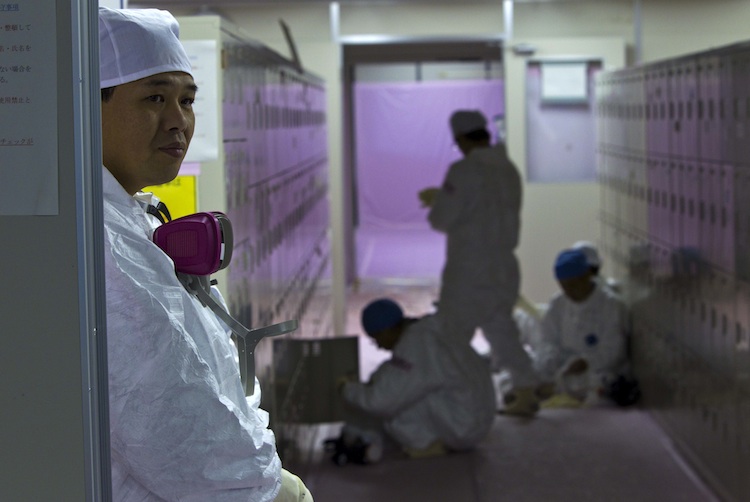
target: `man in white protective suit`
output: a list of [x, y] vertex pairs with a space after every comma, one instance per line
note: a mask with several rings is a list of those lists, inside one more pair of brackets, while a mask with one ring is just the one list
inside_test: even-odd
[[[433, 314], [418, 318], [405, 317], [400, 305], [384, 297], [372, 302], [362, 311], [362, 324], [366, 332], [381, 348], [392, 351], [392, 357], [381, 364], [366, 383], [348, 381], [342, 388], [343, 399], [356, 411], [352, 416], [360, 420], [347, 421], [347, 426], [363, 431], [371, 437], [381, 431], [394, 440], [411, 457], [416, 458], [443, 454], [447, 452], [471, 449], [486, 437], [495, 417], [494, 392], [488, 363], [468, 343], [458, 342], [454, 338], [445, 336], [440, 324]], [[373, 423], [380, 424], [379, 430], [368, 429]]]
[[106, 279], [112, 485], [114, 501], [309, 501], [313, 499], [300, 479], [282, 469], [266, 412], [260, 409], [260, 388], [256, 380], [254, 395], [246, 398], [240, 379], [236, 348], [217, 316], [179, 283], [172, 260], [150, 239], [159, 222], [146, 212], [151, 196], [138, 192], [144, 187], [169, 182], [176, 177], [194, 131], [195, 119], [192, 106], [197, 91], [188, 57], [178, 39], [178, 24], [169, 12], [157, 10], [119, 10], [99, 8], [100, 58]]
[[469, 344], [477, 327], [481, 329], [491, 348], [494, 371], [507, 370], [512, 376], [514, 388], [504, 396], [506, 414], [533, 415], [538, 409], [536, 390], [538, 380], [529, 357], [519, 339], [519, 331], [511, 313], [519, 297], [520, 273], [515, 251], [519, 240], [522, 187], [519, 173], [507, 155], [505, 147], [501, 142], [491, 146], [486, 118], [477, 110], [458, 110], [451, 115], [450, 124], [454, 139], [465, 157], [451, 165], [441, 187], [425, 189], [418, 194], [423, 205], [430, 208], [428, 219], [433, 228], [447, 234], [447, 257], [442, 273], [438, 309], [444, 331]]
[[551, 300], [541, 326], [541, 342], [536, 358], [537, 368], [545, 380], [555, 385], [557, 393], [584, 403], [592, 403], [610, 395], [611, 385], [628, 372], [626, 349], [626, 312], [624, 304], [609, 288], [594, 280], [585, 253], [579, 249], [570, 249], [560, 253], [556, 260], [554, 270], [562, 291]]

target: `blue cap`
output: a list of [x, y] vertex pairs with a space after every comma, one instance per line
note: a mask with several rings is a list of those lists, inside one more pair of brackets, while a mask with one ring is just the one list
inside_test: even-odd
[[373, 336], [382, 331], [397, 325], [404, 317], [403, 311], [398, 304], [391, 300], [386, 298], [382, 298], [374, 301], [367, 305], [362, 312], [361, 320], [363, 328], [369, 336]]
[[583, 276], [590, 272], [588, 261], [584, 252], [579, 249], [563, 250], [557, 257], [554, 268], [556, 278], [559, 280], [574, 278]]

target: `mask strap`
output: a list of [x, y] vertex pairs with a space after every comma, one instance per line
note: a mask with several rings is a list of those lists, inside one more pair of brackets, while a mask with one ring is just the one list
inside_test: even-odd
[[157, 204], [156, 208], [159, 212], [163, 214], [167, 221], [171, 221], [172, 219], [171, 215], [166, 205], [161, 201], [160, 200]]
[[262, 338], [290, 333], [298, 328], [298, 320], [290, 320], [264, 327], [253, 329], [248, 329], [232, 317], [210, 294], [210, 284], [208, 276], [199, 276], [179, 273], [176, 275], [189, 292], [195, 294], [202, 303], [209, 308], [233, 331], [238, 350], [241, 378], [243, 386], [251, 396], [254, 391], [255, 372], [254, 355], [255, 348]]
[[147, 213], [155, 217], [163, 224], [167, 222], [172, 220], [171, 215], [167, 207], [164, 203], [160, 201], [156, 206], [149, 204], [147, 205], [146, 210]]

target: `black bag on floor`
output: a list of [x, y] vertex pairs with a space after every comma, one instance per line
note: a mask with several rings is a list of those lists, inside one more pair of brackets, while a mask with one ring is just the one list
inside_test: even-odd
[[345, 442], [342, 435], [337, 438], [332, 438], [324, 441], [325, 451], [331, 454], [331, 460], [337, 465], [342, 466], [348, 463], [363, 465], [367, 465], [366, 454], [369, 444], [358, 437], [352, 442]]
[[609, 386], [608, 397], [614, 401], [618, 405], [623, 407], [632, 405], [638, 402], [641, 396], [641, 392], [639, 382], [634, 378], [621, 375]]

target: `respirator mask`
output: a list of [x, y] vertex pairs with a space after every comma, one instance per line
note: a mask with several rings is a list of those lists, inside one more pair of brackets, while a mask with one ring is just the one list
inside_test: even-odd
[[216, 281], [210, 279], [210, 275], [227, 267], [231, 260], [233, 248], [233, 235], [231, 222], [222, 212], [201, 212], [164, 222], [163, 215], [169, 220], [169, 213], [165, 206], [160, 208], [150, 205], [147, 212], [162, 220], [163, 224], [155, 229], [152, 238], [153, 242], [173, 260], [177, 277], [187, 290], [199, 299], [203, 305], [209, 307], [234, 333], [233, 338], [238, 348], [241, 379], [247, 394], [252, 395], [254, 388], [255, 373], [253, 353], [257, 344], [263, 337], [280, 335], [296, 330], [298, 326], [297, 320], [291, 320], [265, 327], [253, 329], [248, 329], [232, 317], [217, 301], [210, 293], [211, 287]]

